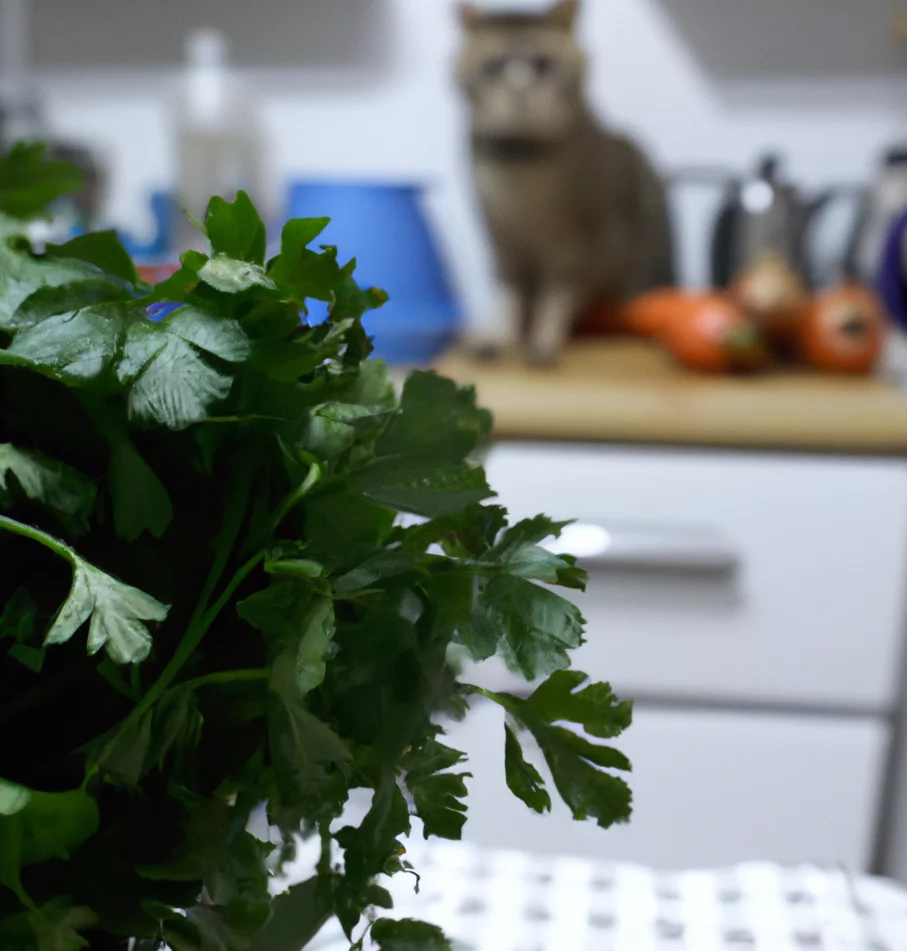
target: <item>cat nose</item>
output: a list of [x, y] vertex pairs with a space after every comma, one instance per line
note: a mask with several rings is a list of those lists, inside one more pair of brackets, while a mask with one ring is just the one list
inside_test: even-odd
[[521, 59], [514, 59], [508, 62], [504, 70], [504, 81], [515, 91], [524, 92], [534, 85], [536, 77], [535, 69], [531, 63]]

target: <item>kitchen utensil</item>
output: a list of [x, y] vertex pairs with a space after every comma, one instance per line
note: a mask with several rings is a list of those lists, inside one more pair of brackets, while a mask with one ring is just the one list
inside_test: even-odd
[[807, 247], [809, 233], [818, 216], [837, 196], [837, 189], [828, 189], [809, 199], [794, 186], [783, 180], [780, 174], [780, 156], [770, 154], [761, 159], [755, 176], [747, 180], [730, 182], [714, 228], [712, 246], [712, 275], [714, 286], [721, 288], [726, 287], [740, 271], [768, 251], [776, 253], [809, 283], [813, 283], [814, 277]]
[[864, 194], [860, 215], [853, 235], [851, 247], [848, 257], [848, 274], [867, 283], [874, 283], [883, 264], [886, 242], [892, 227], [907, 209], [907, 145], [890, 149], [885, 156], [874, 180]]
[[907, 255], [907, 210], [904, 210], [890, 226], [885, 236], [881, 254], [881, 261], [874, 283], [889, 315], [903, 332], [907, 333]]
[[[330, 217], [332, 221], [319, 240], [338, 247], [342, 256], [354, 247], [357, 253], [357, 280], [364, 286], [376, 283], [391, 296], [384, 308], [365, 316], [365, 329], [375, 337], [376, 354], [392, 363], [421, 364], [433, 359], [450, 344], [461, 321], [461, 308], [453, 294], [440, 250], [420, 206], [420, 186], [347, 181], [301, 181], [291, 184], [287, 210], [287, 217]], [[326, 315], [326, 305], [310, 302], [310, 319], [316, 321]]]

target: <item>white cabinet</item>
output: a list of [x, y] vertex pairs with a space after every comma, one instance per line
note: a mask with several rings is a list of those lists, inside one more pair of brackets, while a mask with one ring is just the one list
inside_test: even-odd
[[[635, 812], [631, 825], [603, 834], [590, 823], [573, 823], [561, 808], [548, 824], [529, 813], [506, 789], [500, 760], [504, 738], [498, 710], [485, 706], [454, 732], [454, 740], [470, 753], [475, 777], [467, 837], [483, 843], [553, 852], [575, 852], [669, 867], [690, 867], [762, 859], [791, 863], [810, 861], [868, 869], [875, 851], [893, 713], [900, 701], [907, 546], [907, 463], [886, 460], [505, 443], [494, 447], [487, 464], [490, 483], [516, 518], [544, 512], [556, 518], [577, 518], [583, 528], [573, 538], [593, 555], [588, 593], [575, 595], [588, 621], [587, 640], [574, 665], [638, 701], [636, 721], [620, 745], [634, 761]], [[487, 687], [525, 692], [529, 687], [495, 661], [468, 668], [463, 678]]]
[[[489, 481], [515, 517], [544, 512], [556, 518], [574, 518], [609, 533], [637, 558], [636, 566], [591, 568], [588, 592], [576, 598], [588, 622], [588, 643], [577, 655], [575, 665], [635, 696], [677, 697], [862, 711], [891, 709], [898, 689], [907, 566], [907, 464], [891, 462], [730, 454], [608, 449], [603, 447], [504, 444], [495, 448], [488, 462]], [[697, 550], [734, 556], [736, 571], [710, 570], [669, 570]], [[485, 686], [514, 687], [515, 679], [501, 667], [490, 666], [477, 675]], [[656, 565], [660, 549], [667, 564]]]
[[635, 771], [627, 776], [635, 797], [632, 823], [603, 832], [591, 822], [575, 823], [564, 805], [555, 800], [552, 815], [538, 816], [513, 797], [506, 785], [503, 766], [504, 733], [502, 711], [488, 702], [477, 703], [464, 723], [451, 726], [450, 744], [469, 753], [470, 810], [463, 838], [490, 847], [515, 848], [547, 854], [574, 854], [647, 864], [659, 868], [719, 867], [751, 860], [769, 860], [789, 864], [809, 862], [866, 870], [872, 857], [889, 728], [874, 718], [836, 718], [637, 707], [632, 728], [615, 744], [631, 757]]

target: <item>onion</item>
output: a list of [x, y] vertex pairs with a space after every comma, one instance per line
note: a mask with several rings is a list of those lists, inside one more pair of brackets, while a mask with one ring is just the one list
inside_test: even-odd
[[772, 252], [767, 252], [739, 276], [732, 288], [732, 295], [742, 309], [757, 325], [773, 344], [790, 345], [796, 337], [809, 304], [809, 295], [803, 282], [793, 269], [778, 255]]

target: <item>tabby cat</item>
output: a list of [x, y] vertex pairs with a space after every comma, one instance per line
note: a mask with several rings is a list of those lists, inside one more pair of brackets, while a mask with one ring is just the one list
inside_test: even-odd
[[545, 13], [490, 13], [466, 3], [459, 9], [465, 37], [458, 64], [458, 79], [471, 105], [472, 153], [475, 181], [497, 261], [500, 296], [500, 327], [473, 340], [478, 350], [489, 356], [520, 349], [533, 363], [554, 363], [582, 312], [599, 303], [613, 302], [673, 281], [672, 245], [665, 187], [641, 151], [631, 140], [600, 127], [584, 96], [585, 57], [574, 33], [579, 0], [562, 0]]

